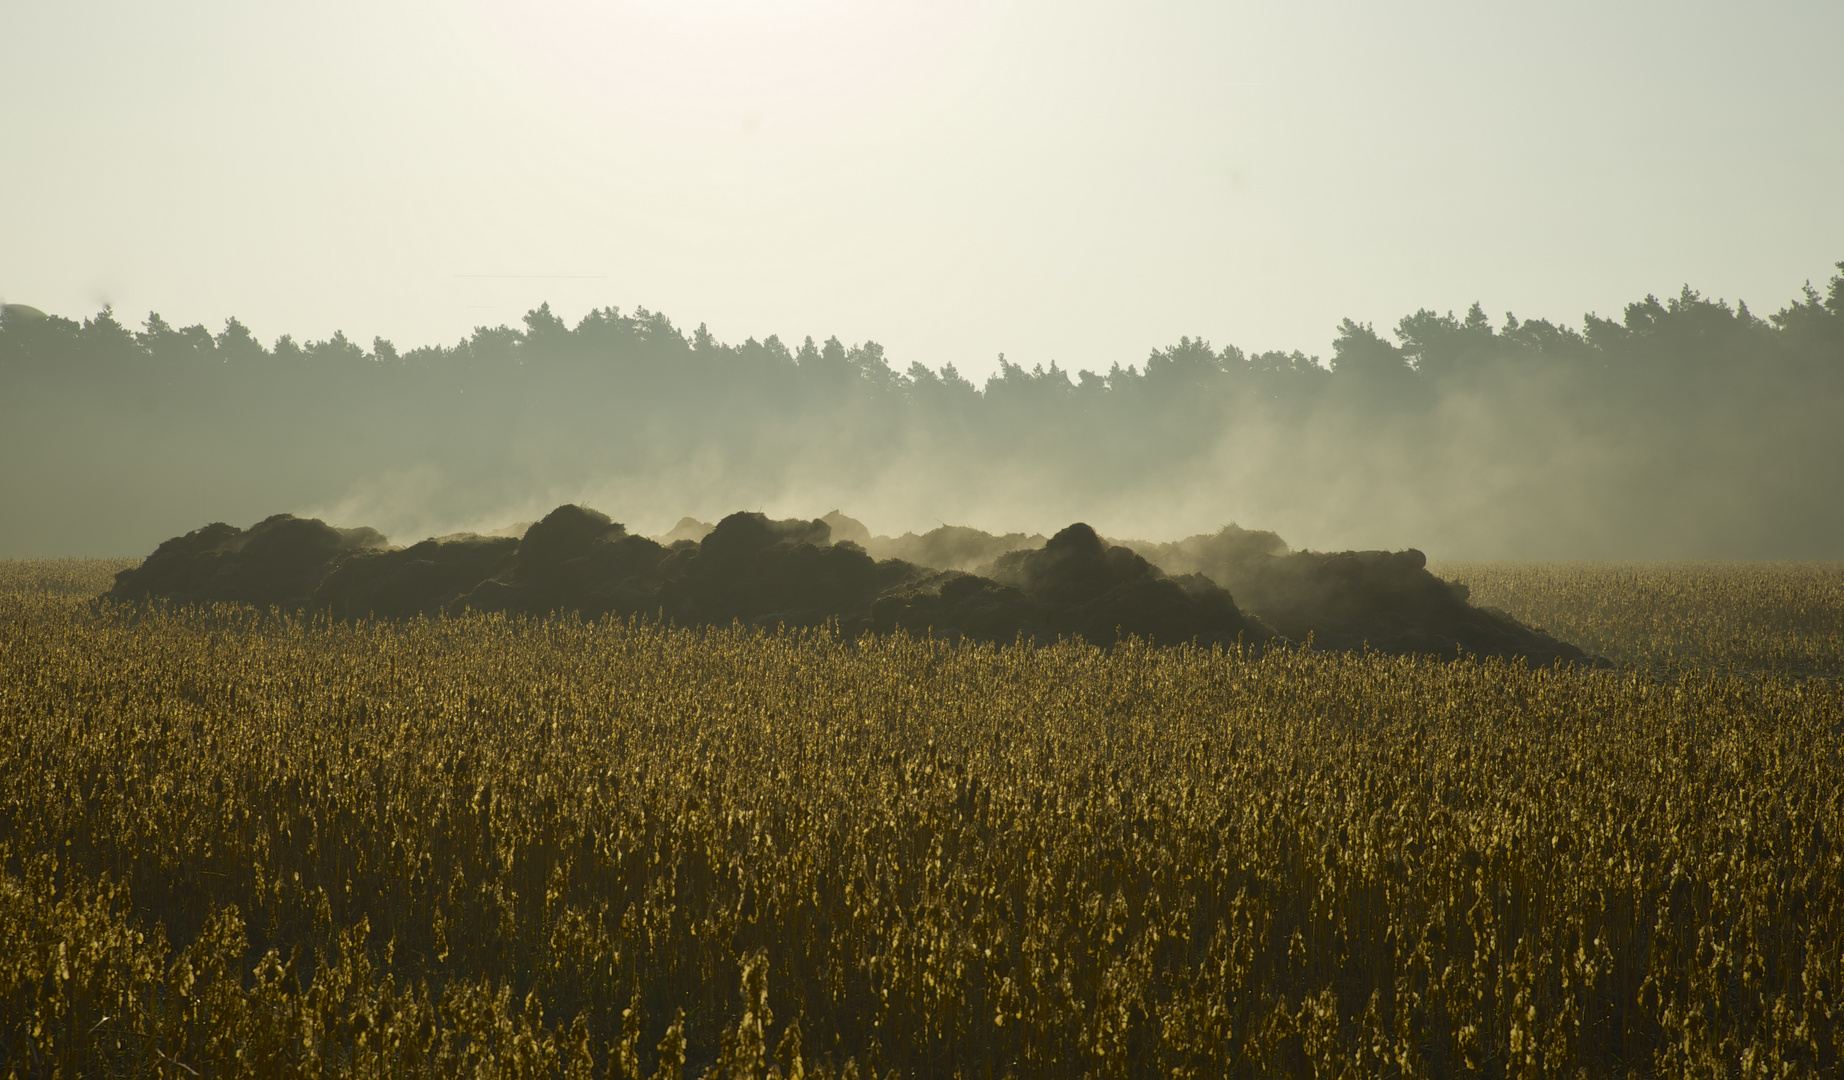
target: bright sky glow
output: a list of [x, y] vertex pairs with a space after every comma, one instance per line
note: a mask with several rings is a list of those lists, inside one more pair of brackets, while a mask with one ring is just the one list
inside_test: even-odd
[[841, 0], [788, 0], [778, 3], [743, 0], [478, 0], [489, 26], [532, 75], [545, 81], [560, 97], [601, 114], [607, 123], [647, 128], [671, 138], [694, 140], [758, 132], [765, 116], [809, 130], [888, 107], [893, 97], [926, 84], [970, 30], [970, 22], [990, 5], [971, 0], [852, 3]]
[[1844, 257], [1844, 113], [1835, 78], [1844, 7], [1833, 3], [1322, 3], [756, 0], [331, 0], [319, 5], [73, 0], [10, 11], [0, 45], [0, 99], [9, 103], [0, 179], [0, 298], [78, 316], [110, 301], [131, 322], [155, 308], [177, 325], [240, 317], [262, 337], [385, 336], [402, 347], [453, 339], [548, 300], [568, 319], [600, 304], [645, 305], [729, 340], [772, 334], [880, 340], [894, 361], [988, 373], [996, 357], [1103, 370], [1188, 334], [1246, 346], [1325, 352], [1341, 316], [1387, 324], [1423, 305], [1574, 321], [1683, 284], [1770, 311]]

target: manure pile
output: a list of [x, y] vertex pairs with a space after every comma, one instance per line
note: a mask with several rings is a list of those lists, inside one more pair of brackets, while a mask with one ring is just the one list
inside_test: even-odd
[[1078, 636], [1103, 647], [1132, 636], [1160, 645], [1310, 642], [1323, 649], [1520, 659], [1531, 664], [1594, 662], [1580, 650], [1497, 611], [1469, 605], [1465, 588], [1429, 574], [1422, 552], [1292, 552], [1275, 534], [1230, 527], [1174, 543], [1110, 542], [1079, 522], [1051, 536], [994, 535], [958, 526], [895, 538], [873, 537], [863, 525], [837, 512], [808, 521], [737, 512], [712, 526], [687, 518], [660, 540], [634, 534], [596, 510], [565, 504], [516, 536], [459, 535], [394, 548], [373, 528], [344, 529], [283, 513], [243, 530], [219, 522], [165, 542], [138, 567], [120, 573], [108, 596], [123, 601], [227, 602], [329, 612], [341, 618], [403, 618], [475, 611], [661, 617], [683, 625], [837, 626], [845, 634], [892, 631], [993, 642]]

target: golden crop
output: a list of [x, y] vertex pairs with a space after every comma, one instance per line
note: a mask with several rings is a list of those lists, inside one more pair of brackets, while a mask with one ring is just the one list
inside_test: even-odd
[[948, 646], [940, 642], [487, 617], [381, 625], [223, 609], [135, 612], [36, 588], [0, 594], [0, 1071], [19, 1076], [442, 1076], [1005, 1077], [1835, 1075], [1844, 1059], [1844, 680], [1691, 671], [1676, 678], [1310, 652]]
[[1713, 562], [1591, 563], [1444, 563], [1430, 568], [1440, 576], [1470, 584], [1473, 602], [1506, 609], [1522, 620], [1620, 664], [1638, 666], [1662, 675], [1686, 666], [1789, 674], [1844, 676], [1844, 563], [1735, 563]]
[[88, 559], [67, 558], [42, 560], [0, 560], [0, 594], [47, 593], [77, 597], [96, 597], [113, 586], [115, 573], [137, 566], [142, 560], [129, 558], [111, 559]]

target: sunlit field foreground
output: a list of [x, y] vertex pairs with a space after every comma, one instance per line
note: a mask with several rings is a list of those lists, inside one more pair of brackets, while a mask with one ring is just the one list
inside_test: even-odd
[[997, 647], [476, 617], [440, 622], [350, 624], [234, 610], [128, 613], [26, 579], [15, 563], [0, 601], [0, 1069], [12, 1075], [361, 1075], [834, 1077], [1836, 1075], [1844, 1056], [1844, 682], [1702, 670], [1675, 677], [1303, 652]]

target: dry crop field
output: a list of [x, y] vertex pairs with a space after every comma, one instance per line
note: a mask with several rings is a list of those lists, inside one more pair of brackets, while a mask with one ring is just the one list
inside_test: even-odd
[[[1837, 670], [1731, 668], [1709, 651], [1744, 626], [1747, 657], [1836, 656], [1837, 625], [1756, 626], [1803, 603], [1798, 585], [1755, 602], [1759, 578], [1668, 585], [1668, 570], [1599, 580], [1570, 608], [1566, 570], [1478, 567], [1474, 594], [1569, 633], [1575, 618], [1649, 665], [1673, 631], [1636, 616], [1662, 594], [1680, 598], [1708, 663], [1679, 670], [1561, 671], [1362, 655], [982, 646], [482, 616], [407, 624], [345, 623], [232, 609], [132, 612], [90, 604], [111, 569], [0, 563], [0, 1034], [0, 1072], [18, 1076], [1005, 1077], [1836, 1075], [1844, 1062], [1844, 683]], [[1701, 597], [1747, 606], [1739, 620], [1695, 607]], [[1609, 580], [1655, 593], [1608, 599]]]
[[1470, 584], [1473, 602], [1506, 609], [1522, 620], [1621, 664], [1638, 666], [1662, 675], [1685, 666], [1795, 675], [1844, 675], [1844, 563], [1628, 562], [1450, 562], [1429, 567], [1437, 575]]

